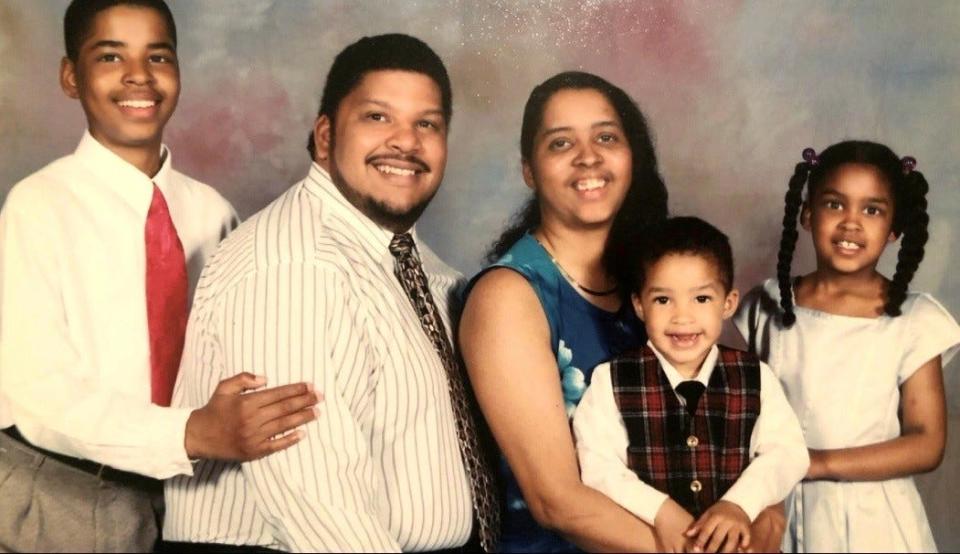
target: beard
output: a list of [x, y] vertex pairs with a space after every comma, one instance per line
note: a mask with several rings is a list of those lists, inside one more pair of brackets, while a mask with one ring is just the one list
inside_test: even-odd
[[332, 182], [349, 202], [366, 216], [380, 226], [396, 233], [405, 233], [415, 224], [439, 189], [439, 186], [430, 194], [418, 202], [404, 209], [399, 209], [360, 191], [350, 184], [339, 171], [334, 154], [336, 142], [331, 129], [329, 171]]

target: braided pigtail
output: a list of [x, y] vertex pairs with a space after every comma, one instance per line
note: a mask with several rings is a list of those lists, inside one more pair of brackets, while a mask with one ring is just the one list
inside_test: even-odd
[[[887, 299], [884, 309], [886, 314], [893, 317], [901, 315], [901, 306], [906, 297], [908, 286], [924, 256], [926, 243], [929, 236], [928, 229], [929, 217], [927, 213], [927, 203], [926, 194], [930, 188], [922, 172], [912, 170], [911, 162], [912, 158], [904, 158], [904, 167], [909, 173], [904, 177], [905, 189], [901, 196], [905, 199], [903, 212], [898, 227], [902, 235], [896, 270], [888, 290]], [[894, 208], [900, 209], [899, 205]]]
[[[812, 159], [797, 164], [794, 173], [789, 182], [788, 190], [785, 196], [785, 211], [783, 221], [783, 230], [778, 255], [777, 274], [781, 296], [780, 304], [783, 310], [782, 319], [783, 325], [788, 328], [794, 324], [796, 318], [793, 308], [793, 297], [791, 287], [791, 265], [798, 237], [797, 223], [802, 201], [802, 192], [813, 165]], [[806, 149], [803, 154], [807, 158], [807, 151], [812, 149]]]

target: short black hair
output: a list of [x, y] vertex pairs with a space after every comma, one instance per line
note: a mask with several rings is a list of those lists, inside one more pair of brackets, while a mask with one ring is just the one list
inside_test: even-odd
[[[367, 73], [379, 70], [404, 70], [423, 74], [431, 78], [440, 88], [443, 117], [448, 125], [452, 116], [452, 94], [450, 80], [446, 69], [441, 59], [426, 43], [412, 36], [394, 33], [362, 38], [348, 46], [337, 55], [328, 73], [322, 96], [318, 117], [325, 114], [333, 123], [337, 111], [343, 99], [357, 87]], [[308, 140], [307, 148], [313, 159], [316, 154], [313, 134], [311, 131]]]
[[77, 63], [80, 48], [92, 31], [92, 26], [97, 14], [105, 10], [118, 6], [130, 6], [147, 8], [156, 10], [165, 20], [172, 43], [176, 48], [177, 40], [177, 32], [173, 16], [168, 6], [164, 0], [72, 0], [66, 11], [64, 18], [64, 36], [66, 55], [72, 62]]
[[670, 218], [643, 228], [634, 228], [625, 259], [617, 276], [622, 288], [638, 295], [646, 284], [646, 272], [656, 263], [667, 255], [676, 254], [694, 255], [708, 259], [715, 265], [725, 292], [729, 292], [733, 289], [734, 271], [733, 253], [728, 237], [713, 225], [699, 218], [683, 216]]

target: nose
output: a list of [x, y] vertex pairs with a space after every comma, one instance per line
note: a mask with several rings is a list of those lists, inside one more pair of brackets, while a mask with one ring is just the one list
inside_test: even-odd
[[418, 151], [421, 146], [420, 136], [415, 129], [405, 125], [399, 125], [387, 140], [387, 145], [391, 150], [401, 153], [410, 153]]
[[125, 68], [124, 83], [132, 85], [144, 85], [153, 84], [154, 78], [149, 63], [145, 60], [134, 57], [126, 61]]
[[845, 210], [843, 219], [840, 222], [840, 229], [853, 231], [862, 229], [861, 215], [859, 211], [855, 210]]
[[690, 323], [693, 319], [689, 304], [690, 303], [677, 301], [673, 303], [673, 309], [671, 313], [671, 322], [675, 324], [681, 324]]
[[602, 163], [603, 159], [596, 147], [591, 141], [582, 141], [576, 157], [574, 161], [575, 164], [582, 167], [594, 167]]

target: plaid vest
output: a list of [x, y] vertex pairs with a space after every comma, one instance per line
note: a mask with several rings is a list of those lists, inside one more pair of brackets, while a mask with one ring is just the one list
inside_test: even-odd
[[610, 362], [614, 397], [624, 421], [629, 438], [628, 466], [646, 483], [667, 494], [696, 518], [725, 494], [749, 463], [750, 438], [760, 411], [760, 371], [758, 359], [752, 354], [720, 346], [717, 364], [694, 414], [691, 418], [673, 390], [653, 351], [646, 345], [642, 349], [623, 354]]

